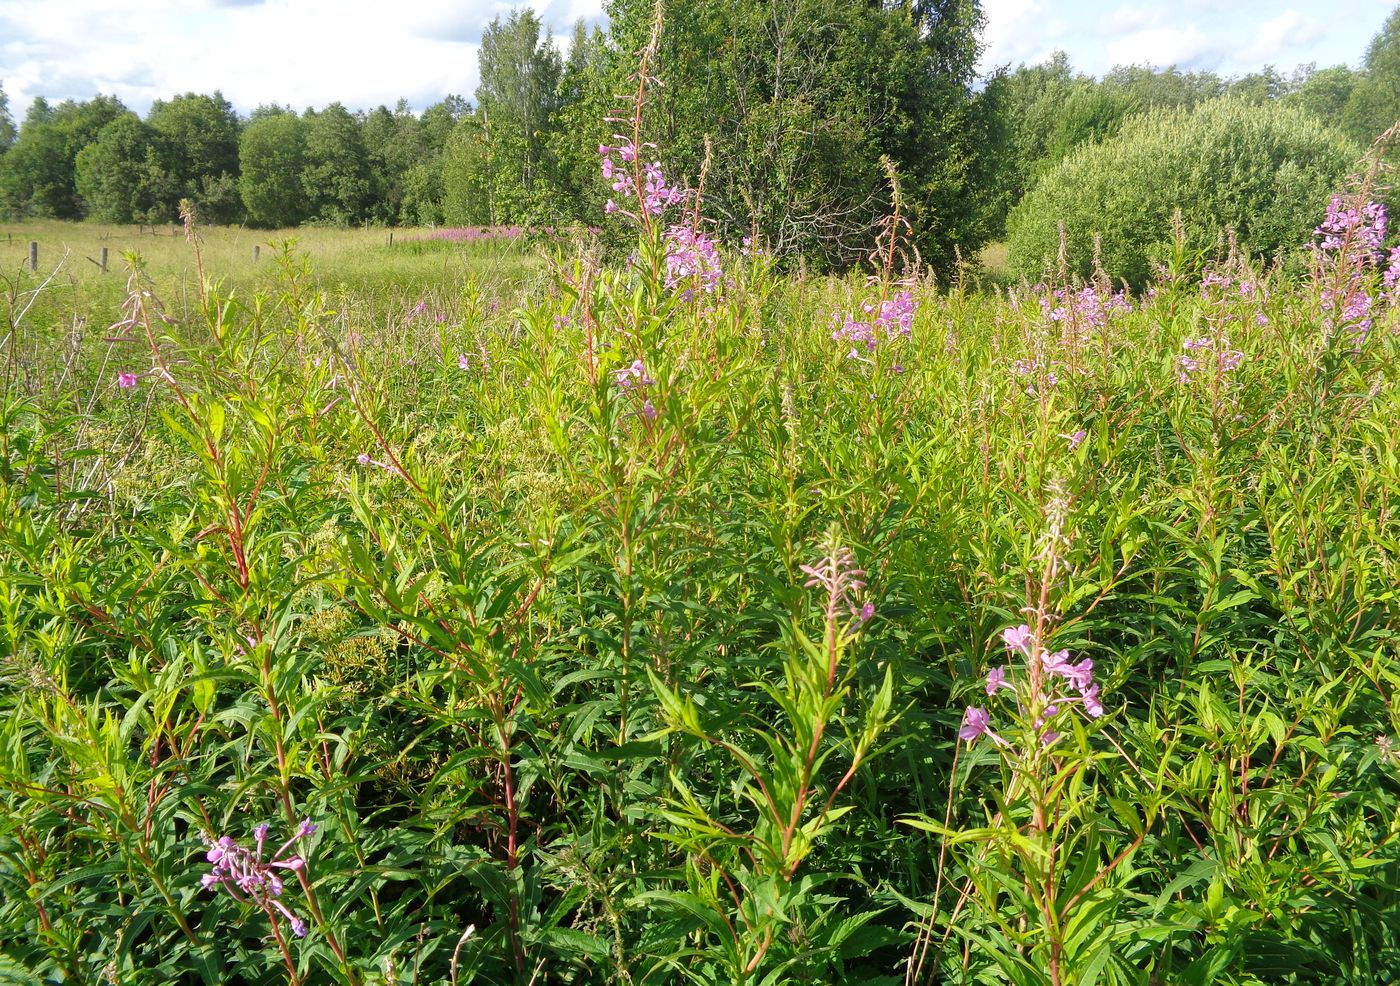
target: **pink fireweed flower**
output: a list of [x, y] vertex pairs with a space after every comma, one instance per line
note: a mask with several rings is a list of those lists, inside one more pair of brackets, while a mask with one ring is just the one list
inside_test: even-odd
[[[1030, 626], [1024, 624], [1003, 630], [1001, 638], [1008, 651], [1037, 662], [1045, 673], [1031, 676], [1029, 681], [1035, 684], [1035, 694], [1022, 694], [1007, 680], [1007, 667], [995, 667], [986, 674], [985, 693], [990, 698], [1003, 689], [1011, 690], [1022, 715], [1029, 715], [1034, 710], [1034, 718], [1030, 725], [1043, 747], [1054, 743], [1061, 734], [1053, 728], [1056, 718], [1064, 715], [1075, 705], [1091, 720], [1105, 715], [1099, 686], [1093, 679], [1094, 662], [1088, 658], [1074, 662], [1068, 649], [1051, 650], [1042, 648]], [[983, 710], [973, 708], [965, 719], [960, 737], [966, 739], [988, 731], [986, 725], [989, 720]]]
[[703, 292], [713, 292], [719, 285], [722, 278], [722, 270], [716, 245], [704, 234], [683, 226], [677, 225], [670, 228], [665, 235], [666, 239], [666, 287], [673, 290], [684, 285], [683, 300], [690, 300], [695, 289], [689, 285], [698, 285]]
[[1006, 681], [1006, 667], [998, 666], [988, 671], [985, 688], [988, 696], [992, 696], [1001, 689], [1015, 690], [1015, 686]]
[[1031, 652], [1031, 646], [1033, 642], [1033, 635], [1028, 625], [1024, 624], [1015, 627], [1005, 629], [1002, 634], [1003, 641], [1008, 650], [1017, 651], [1029, 656]]
[[1086, 437], [1087, 433], [1081, 429], [1068, 436], [1067, 440], [1069, 451], [1074, 451], [1082, 444]]
[[[684, 196], [682, 192], [668, 183], [660, 162], [656, 161], [645, 164], [639, 184], [635, 171], [615, 166], [612, 157], [614, 149], [624, 163], [631, 163], [637, 160], [637, 148], [625, 139], [615, 148], [605, 145], [599, 145], [602, 176], [611, 183], [610, 187], [615, 192], [637, 200], [644, 215], [658, 215], [667, 208], [682, 201]], [[604, 207], [607, 213], [622, 211], [609, 199], [609, 205]]]
[[1229, 348], [1229, 339], [1205, 336], [1197, 338], [1187, 338], [1181, 344], [1187, 352], [1176, 359], [1179, 382], [1189, 383], [1195, 373], [1212, 368], [1222, 376], [1231, 373], [1241, 365], [1245, 357], [1244, 353]]
[[1385, 235], [1387, 223], [1387, 214], [1384, 205], [1368, 201], [1359, 210], [1349, 206], [1340, 195], [1334, 194], [1329, 204], [1322, 224], [1313, 232], [1322, 239], [1320, 249], [1325, 252], [1340, 250], [1348, 241], [1361, 247], [1364, 251], [1373, 253], [1379, 250]]
[[1123, 291], [1102, 295], [1094, 286], [1087, 286], [1076, 292], [1069, 292], [1063, 289], [1057, 289], [1041, 296], [1038, 300], [1042, 312], [1049, 322], [1058, 323], [1069, 321], [1080, 327], [1103, 328], [1113, 316], [1131, 312], [1132, 307]]
[[1078, 691], [1082, 694], [1093, 686], [1092, 672], [1093, 668], [1093, 661], [1087, 658], [1076, 664], [1068, 664], [1062, 673], [1066, 680]]
[[273, 853], [264, 852], [270, 826], [261, 823], [253, 830], [255, 848], [244, 848], [227, 834], [212, 841], [205, 857], [212, 867], [201, 878], [202, 888], [216, 892], [221, 885], [240, 903], [257, 905], [275, 922], [279, 914], [286, 919], [296, 937], [304, 937], [307, 932], [306, 924], [280, 900], [285, 888], [284, 880], [278, 871], [300, 872], [305, 869], [305, 858], [288, 852], [298, 840], [308, 838], [317, 828], [309, 819], [305, 819], [294, 834]]
[[457, 364], [459, 369], [464, 370], [468, 370], [470, 367], [470, 357], [466, 354], [462, 354], [458, 356]]
[[643, 360], [637, 359], [628, 367], [613, 372], [616, 384], [621, 390], [625, 391], [653, 385], [655, 381], [646, 371]]
[[1400, 245], [1390, 250], [1387, 259], [1387, 266], [1383, 274], [1383, 283], [1387, 290], [1394, 290], [1397, 281], [1400, 281]]
[[[913, 321], [919, 305], [911, 290], [899, 291], [893, 298], [866, 301], [860, 307], [863, 317], [833, 312], [832, 321], [833, 326], [832, 339], [844, 345], [850, 344], [847, 359], [861, 359], [861, 350], [868, 354], [874, 352], [881, 344], [911, 338]], [[898, 372], [903, 372], [903, 366], [898, 366]]]
[[958, 734], [960, 739], [966, 742], [973, 742], [989, 730], [990, 717], [986, 711], [978, 707], [968, 706], [965, 711], [963, 722]]
[[1069, 653], [1066, 648], [1052, 653], [1047, 650], [1042, 652], [1041, 659], [1043, 666], [1049, 671], [1056, 674], [1062, 674], [1068, 666]]
[[124, 371], [117, 374], [117, 385], [122, 389], [134, 389], [138, 384], [138, 376], [133, 373]]
[[1098, 718], [1103, 716], [1105, 710], [1099, 699], [1099, 685], [1095, 683], [1082, 692], [1083, 705], [1087, 715], [1091, 718]]

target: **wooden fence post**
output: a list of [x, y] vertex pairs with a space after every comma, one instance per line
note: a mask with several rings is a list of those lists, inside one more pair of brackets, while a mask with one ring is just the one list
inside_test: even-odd
[[30, 241], [29, 246], [29, 257], [28, 262], [31, 273], [37, 272], [38, 266], [38, 256], [39, 246], [37, 241]]
[[101, 248], [100, 255], [100, 268], [104, 274], [108, 271], [108, 248], [105, 246]]

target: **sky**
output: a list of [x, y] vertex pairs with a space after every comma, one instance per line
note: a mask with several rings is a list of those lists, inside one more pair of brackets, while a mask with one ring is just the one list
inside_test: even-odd
[[[477, 53], [483, 27], [518, 4], [491, 0], [117, 0], [0, 0], [0, 81], [17, 121], [34, 97], [86, 99], [99, 92], [117, 95], [128, 107], [144, 114], [152, 101], [185, 92], [221, 92], [243, 114], [266, 102], [299, 109], [339, 101], [354, 110], [393, 105], [403, 97], [418, 111], [452, 92], [471, 97], [477, 85]], [[1062, 48], [1076, 70], [1099, 75], [1117, 64], [1149, 64], [1238, 75], [1272, 64], [1286, 73], [1302, 63], [1356, 65], [1397, 0], [1136, 0], [981, 0], [987, 20], [981, 69], [1036, 62]], [[562, 41], [577, 19], [602, 23], [602, 0], [538, 0], [532, 5]]]

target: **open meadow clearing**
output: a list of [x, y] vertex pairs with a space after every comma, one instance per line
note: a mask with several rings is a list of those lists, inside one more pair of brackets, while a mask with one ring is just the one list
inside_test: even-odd
[[[35, 33], [1, 7], [0, 71], [33, 102], [17, 127], [0, 94], [0, 984], [730, 986], [1381, 986], [1400, 980], [1400, 239], [1391, 220], [1400, 111], [1400, 7], [1391, 12], [1356, 67], [1301, 62], [1332, 43], [1322, 24], [1257, 2], [1111, 12], [1016, 25], [974, 0], [609, 0], [563, 44], [528, 7], [484, 19], [424, 1], [376, 18], [352, 3], [306, 22], [318, 43], [276, 55], [311, 5], [137, 3], [119, 22], [103, 8], [51, 58], [63, 18]], [[245, 36], [300, 101], [333, 72], [353, 100], [383, 99], [378, 73], [412, 81], [420, 104], [282, 106], [243, 61], [232, 74], [241, 91], [154, 97], [156, 81], [200, 79]], [[1074, 21], [1106, 52], [1231, 37], [1168, 68], [1094, 61], [1085, 75], [1059, 50], [1013, 69], [983, 56], [1014, 35], [1042, 50]], [[164, 55], [113, 94], [69, 95], [81, 51], [131, 37]], [[475, 103], [443, 91], [469, 51], [478, 61]], [[1355, 31], [1364, 17], [1339, 0], [1328, 29]], [[1299, 52], [1292, 75], [1240, 63]]]
[[[162, 238], [154, 273], [10, 274], [0, 457], [0, 611], [6, 640], [0, 948], [19, 980], [220, 981], [897, 981], [925, 976], [1071, 982], [1317, 981], [1344, 965], [1352, 981], [1383, 981], [1397, 954], [1397, 597], [1400, 580], [1400, 334], [1359, 220], [1341, 213], [1345, 245], [1319, 251], [1313, 279], [1261, 275], [1240, 261], [1129, 297], [1103, 284], [980, 292], [921, 283], [778, 277], [759, 259], [710, 252], [678, 269], [673, 241], [643, 233], [632, 265], [598, 267], [517, 244], [469, 243], [409, 256], [361, 233], [322, 234], [253, 270], [246, 233]], [[1366, 327], [1345, 321], [1342, 285], [1377, 293]]]

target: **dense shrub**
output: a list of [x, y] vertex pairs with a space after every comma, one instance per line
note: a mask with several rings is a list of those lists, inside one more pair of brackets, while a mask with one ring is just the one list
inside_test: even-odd
[[1233, 228], [1243, 249], [1264, 258], [1304, 242], [1321, 215], [1330, 192], [1353, 165], [1358, 152], [1345, 138], [1302, 111], [1276, 104], [1250, 105], [1231, 98], [1207, 103], [1193, 111], [1153, 111], [1129, 123], [1117, 137], [1076, 151], [1040, 180], [1013, 212], [1009, 222], [1010, 263], [1016, 272], [1034, 279], [1055, 263], [1059, 247], [1059, 223], [1063, 220], [1071, 268], [1086, 275], [1094, 262], [1094, 236], [1102, 236], [1102, 265], [1111, 274], [1140, 286], [1171, 248], [1173, 211], [1180, 208], [1189, 251], [1211, 250], [1224, 227]]

